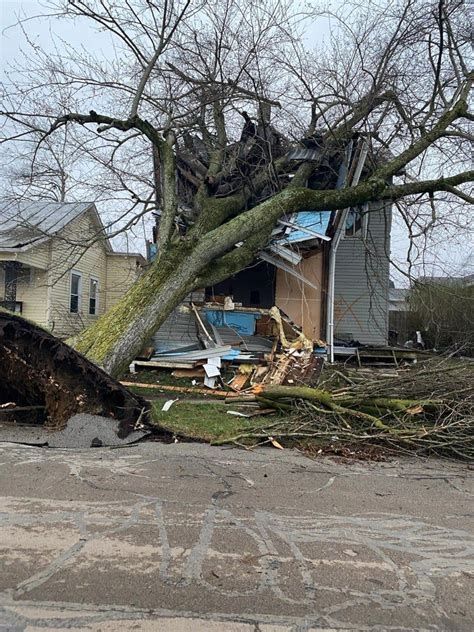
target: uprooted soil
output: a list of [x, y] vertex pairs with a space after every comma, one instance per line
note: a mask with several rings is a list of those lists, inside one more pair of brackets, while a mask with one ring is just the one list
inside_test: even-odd
[[106, 373], [69, 346], [48, 332], [28, 321], [11, 313], [0, 310], [0, 405], [11, 402], [18, 407], [43, 407], [39, 420], [49, 427], [59, 429], [65, 426], [69, 418], [76, 413], [83, 412], [111, 417], [120, 422], [119, 437], [125, 437], [133, 430], [138, 419], [145, 421], [149, 406], [143, 398], [129, 391]]

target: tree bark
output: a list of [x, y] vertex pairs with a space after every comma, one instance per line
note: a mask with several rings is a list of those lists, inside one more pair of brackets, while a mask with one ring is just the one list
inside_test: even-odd
[[72, 346], [113, 376], [118, 376], [125, 371], [147, 341], [162, 324], [175, 307], [182, 301], [187, 294], [195, 288], [196, 272], [192, 267], [186, 264], [187, 256], [184, 248], [179, 244], [168, 251], [165, 261], [157, 259], [143, 275], [129, 290], [118, 303], [93, 325], [69, 341]]
[[[68, 341], [74, 348], [115, 377], [120, 376], [177, 305], [192, 291], [218, 282], [227, 278], [252, 262], [256, 254], [268, 237], [268, 231], [263, 230], [248, 239], [243, 245], [228, 252], [224, 240], [220, 249], [215, 239], [212, 248], [203, 238], [193, 245], [185, 241], [177, 242], [169, 247], [150, 267], [115, 306], [99, 319], [95, 324]], [[221, 256], [214, 256], [221, 248], [226, 253]]]

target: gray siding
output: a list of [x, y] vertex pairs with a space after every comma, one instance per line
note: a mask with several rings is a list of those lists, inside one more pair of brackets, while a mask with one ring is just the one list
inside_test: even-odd
[[369, 207], [366, 238], [364, 239], [361, 230], [356, 237], [346, 237], [341, 241], [337, 252], [335, 280], [335, 335], [346, 339], [348, 336], [364, 344], [379, 345], [386, 345], [388, 341], [388, 306], [391, 209], [390, 205], [383, 206], [374, 204]]
[[[204, 290], [198, 290], [187, 295], [183, 301], [170, 315], [155, 333], [152, 339], [152, 344], [157, 352], [161, 352], [174, 350], [194, 344], [199, 345], [197, 322], [194, 313], [190, 312], [189, 305], [192, 302], [204, 302]], [[184, 306], [188, 307], [183, 309]]]

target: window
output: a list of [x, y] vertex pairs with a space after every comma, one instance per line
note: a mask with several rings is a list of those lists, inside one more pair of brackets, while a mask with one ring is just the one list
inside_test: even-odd
[[91, 276], [90, 280], [89, 299], [89, 315], [98, 315], [98, 306], [99, 308], [98, 302], [99, 298], [98, 294], [99, 280]]
[[369, 214], [367, 209], [367, 205], [360, 207], [350, 207], [346, 220], [345, 231], [345, 237], [362, 237], [364, 240], [367, 236], [368, 220]]
[[356, 236], [361, 226], [361, 210], [358, 208], [351, 207], [348, 212], [346, 220], [345, 233], [346, 237], [352, 237]]
[[81, 305], [80, 294], [81, 296], [81, 289], [82, 281], [81, 274], [77, 272], [71, 272], [70, 295], [70, 313], [79, 313]]

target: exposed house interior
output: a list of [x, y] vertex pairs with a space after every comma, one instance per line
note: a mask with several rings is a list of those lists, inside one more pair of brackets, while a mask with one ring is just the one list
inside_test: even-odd
[[[386, 345], [388, 340], [388, 288], [389, 280], [388, 257], [390, 238], [390, 206], [383, 204], [372, 204], [359, 208], [351, 208], [336, 212], [320, 211], [298, 212], [280, 219], [267, 246], [259, 252], [253, 264], [232, 277], [204, 290], [203, 300], [226, 311], [241, 312], [268, 309], [276, 305], [307, 337], [318, 345], [327, 347], [329, 355], [333, 356], [335, 347], [342, 343]], [[361, 135], [340, 143], [329, 152], [324, 149], [320, 138], [316, 133], [289, 152], [289, 168], [284, 177], [288, 183], [301, 161], [316, 161], [320, 164], [307, 184], [312, 188], [340, 188], [357, 185], [362, 174], [368, 171], [376, 158], [372, 155], [369, 140]], [[181, 230], [186, 231], [185, 223], [192, 222], [191, 202], [201, 175], [205, 173], [207, 158], [205, 144], [197, 137], [188, 136], [186, 149], [179, 154], [180, 176], [178, 186], [184, 217]], [[228, 182], [219, 182], [223, 195], [230, 182], [243, 177], [240, 170], [228, 176]], [[283, 151], [284, 141], [274, 133], [269, 142], [274, 144], [276, 153]], [[148, 250], [151, 260], [156, 254], [156, 244], [151, 243]], [[365, 261], [369, 242], [373, 253], [372, 262]], [[253, 334], [262, 333], [263, 326], [256, 325]], [[159, 230], [159, 215], [153, 241]], [[173, 333], [172, 328], [168, 330], [167, 341]], [[252, 153], [258, 153], [259, 143]]]

